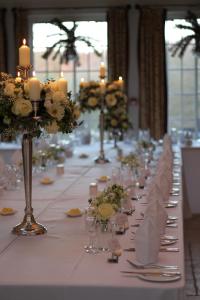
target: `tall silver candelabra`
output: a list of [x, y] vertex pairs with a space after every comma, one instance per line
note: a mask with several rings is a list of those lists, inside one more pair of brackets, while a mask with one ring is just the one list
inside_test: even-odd
[[[31, 132], [27, 132], [23, 134], [22, 143], [22, 150], [23, 168], [24, 178], [25, 200], [25, 214], [22, 222], [14, 227], [12, 231], [14, 234], [21, 235], [38, 235], [43, 234], [48, 230], [44, 226], [36, 222], [33, 214], [32, 201], [32, 141], [33, 137]], [[32, 101], [33, 111], [34, 111], [33, 122], [37, 122], [40, 120], [40, 116], [38, 116], [39, 104], [40, 100], [36, 101]], [[18, 67], [18, 68], [22, 73], [23, 80], [27, 80], [29, 76], [29, 72], [32, 67], [31, 65], [26, 68]]]

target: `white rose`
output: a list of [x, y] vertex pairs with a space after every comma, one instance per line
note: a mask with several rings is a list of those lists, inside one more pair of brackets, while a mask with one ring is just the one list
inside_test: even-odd
[[57, 91], [53, 93], [52, 98], [53, 102], [59, 102], [65, 104], [67, 104], [68, 101], [66, 96], [65, 96], [64, 92], [60, 91]]
[[30, 101], [28, 100], [26, 100], [22, 98], [18, 98], [14, 103], [14, 104], [12, 108], [12, 110], [13, 114], [18, 115], [24, 117], [29, 115], [32, 111], [32, 105]]
[[7, 96], [14, 97], [15, 93], [14, 95], [15, 85], [16, 84], [11, 83], [7, 82], [9, 83], [6, 83], [4, 90], [4, 94]]
[[45, 99], [44, 106], [44, 107], [49, 108], [53, 105], [52, 104], [50, 100]]
[[54, 102], [51, 106], [47, 107], [47, 111], [51, 116], [60, 121], [64, 116], [64, 107], [59, 104], [55, 103]]
[[91, 107], [95, 107], [98, 103], [96, 98], [95, 97], [92, 97], [88, 98], [88, 105]]
[[108, 94], [105, 98], [107, 106], [110, 107], [115, 106], [117, 104], [117, 100], [116, 97], [111, 94]]

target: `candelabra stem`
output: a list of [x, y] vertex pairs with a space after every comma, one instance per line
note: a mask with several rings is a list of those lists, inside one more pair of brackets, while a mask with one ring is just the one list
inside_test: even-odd
[[15, 234], [20, 235], [36, 235], [43, 234], [46, 232], [46, 228], [42, 225], [36, 222], [34, 216], [33, 217], [32, 198], [32, 138], [31, 134], [27, 133], [23, 135], [22, 144], [23, 169], [24, 173], [24, 177], [25, 199], [25, 213], [23, 221], [19, 224], [14, 227], [12, 232]]
[[104, 148], [104, 114], [103, 105], [102, 105], [99, 118], [100, 137], [100, 152], [99, 156], [95, 161], [96, 163], [101, 164], [109, 163], [109, 160], [105, 157]]

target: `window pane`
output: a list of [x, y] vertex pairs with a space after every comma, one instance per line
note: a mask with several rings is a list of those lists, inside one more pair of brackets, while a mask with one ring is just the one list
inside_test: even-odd
[[184, 20], [174, 20], [172, 21], [166, 21], [165, 33], [166, 39], [167, 72], [168, 76], [168, 126], [169, 130], [173, 127], [180, 129], [200, 129], [197, 124], [200, 119], [200, 100], [197, 94], [197, 90], [200, 90], [200, 81], [196, 77], [200, 72], [195, 68], [198, 66], [197, 59], [192, 50], [193, 44], [191, 43], [187, 48], [182, 58], [179, 57], [177, 53], [175, 57], [172, 57], [169, 48], [182, 38], [186, 36], [191, 34], [191, 31], [178, 29], [175, 24], [189, 24]]
[[178, 71], [170, 71], [169, 69], [168, 74], [168, 87], [169, 95], [172, 94], [180, 93], [181, 83], [181, 74], [180, 70]]
[[194, 69], [195, 65], [194, 67], [195, 58], [194, 60], [194, 54], [192, 50], [193, 46], [194, 45], [189, 45], [186, 50], [183, 57], [183, 68], [187, 68], [192, 69], [190, 68]]
[[195, 74], [194, 70], [188, 71], [189, 70], [185, 70], [183, 73], [183, 92], [186, 93], [195, 93]]

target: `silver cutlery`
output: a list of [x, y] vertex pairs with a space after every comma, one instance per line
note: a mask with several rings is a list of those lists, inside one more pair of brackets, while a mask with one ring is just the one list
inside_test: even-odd
[[153, 270], [151, 271], [142, 270], [138, 271], [120, 271], [121, 273], [128, 274], [143, 275], [147, 275], [145, 276], [149, 275], [164, 276], [173, 276], [171, 277], [181, 275], [181, 273], [177, 271], [176, 272], [174, 271], [167, 271]]
[[157, 264], [141, 265], [135, 264], [135, 263], [127, 259], [127, 262], [132, 266], [137, 269], [162, 269], [177, 270], [178, 268], [178, 266], [174, 265], [163, 265]]
[[161, 236], [161, 240], [178, 240], [178, 238], [174, 236], [168, 235], [163, 235], [165, 236]]
[[[162, 252], [179, 252], [179, 248], [177, 247], [167, 247], [161, 246], [159, 251]], [[131, 252], [135, 252], [135, 247], [132, 247], [123, 249], [125, 251]]]
[[167, 227], [174, 228], [178, 227], [177, 223], [170, 223], [165, 226]]

